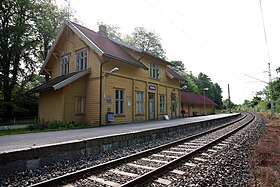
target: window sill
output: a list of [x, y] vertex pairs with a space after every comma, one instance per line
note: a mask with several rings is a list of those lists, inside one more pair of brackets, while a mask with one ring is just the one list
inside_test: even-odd
[[75, 116], [86, 116], [86, 114], [75, 114]]
[[126, 115], [124, 114], [114, 114], [115, 117], [126, 117]]
[[135, 116], [144, 116], [144, 114], [135, 114]]

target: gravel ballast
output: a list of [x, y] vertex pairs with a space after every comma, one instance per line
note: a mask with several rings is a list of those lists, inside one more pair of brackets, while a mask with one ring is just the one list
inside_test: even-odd
[[[196, 167], [192, 167], [182, 166], [177, 169], [187, 172], [183, 175], [178, 175], [170, 173], [164, 174], [162, 178], [172, 181], [172, 184], [169, 186], [243, 186], [250, 186], [256, 181], [251, 168], [250, 161], [253, 155], [254, 149], [260, 138], [264, 132], [265, 128], [263, 120], [261, 118], [257, 117], [256, 121], [252, 124], [244, 128], [244, 129], [228, 139], [229, 143], [225, 148], [218, 152], [214, 154], [205, 162], [200, 162]], [[155, 182], [149, 184], [146, 186], [162, 186]]]
[[[235, 147], [231, 147], [226, 151], [224, 151], [208, 161], [210, 166], [205, 163], [195, 168], [191, 168], [190, 172], [180, 178], [171, 177], [176, 181], [175, 186], [206, 186], [216, 186], [229, 185], [238, 186], [242, 184], [248, 183], [248, 181], [252, 181], [252, 175], [248, 166], [252, 148], [263, 131], [263, 127], [259, 122], [254, 126], [246, 127], [246, 131], [237, 136], [238, 138], [232, 140], [232, 144]], [[102, 163], [150, 148], [191, 135], [195, 132], [190, 132], [188, 135], [184, 134], [178, 134], [177, 136], [169, 137], [134, 145], [135, 146], [115, 150], [105, 153], [97, 157], [82, 158], [78, 161], [68, 161], [58, 162], [42, 168], [34, 170], [27, 170], [23, 172], [17, 172], [7, 176], [0, 176], [0, 186], [26, 186], [71, 172]], [[226, 181], [219, 175], [224, 175], [228, 173], [233, 176], [231, 180]], [[93, 184], [92, 181], [81, 181], [81, 186], [86, 186], [90, 184]], [[159, 184], [154, 183], [153, 185], [159, 186]], [[232, 174], [231, 170], [236, 172]], [[247, 182], [241, 182], [246, 180]], [[234, 183], [238, 181], [238, 184]]]

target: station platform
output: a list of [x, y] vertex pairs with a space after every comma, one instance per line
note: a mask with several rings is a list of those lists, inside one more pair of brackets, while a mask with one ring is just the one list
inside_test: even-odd
[[233, 116], [238, 114], [233, 113], [231, 114], [223, 114], [203, 116], [195, 117], [183, 118], [167, 120], [153, 121], [133, 123], [127, 124], [111, 125], [107, 125], [99, 127], [83, 129], [46, 132], [35, 133], [14, 135], [4, 136], [0, 136], [0, 154], [4, 153], [33, 148], [37, 148], [43, 146], [54, 144], [61, 144], [69, 142], [78, 141], [89, 139], [97, 138], [106, 136], [110, 136], [124, 134], [133, 133], [142, 131], [146, 131], [174, 126], [184, 124], [190, 124], [203, 121], [211, 120]]

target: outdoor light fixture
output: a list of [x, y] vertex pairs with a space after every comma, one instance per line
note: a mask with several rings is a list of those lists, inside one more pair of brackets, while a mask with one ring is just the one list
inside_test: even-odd
[[204, 98], [203, 96], [204, 102], [204, 115], [207, 115], [206, 107], [205, 102], [205, 91], [209, 90], [209, 88], [204, 88], [203, 90], [203, 94]]
[[119, 71], [119, 68], [117, 67], [115, 67], [111, 70], [110, 70], [109, 74], [111, 74], [117, 71]]
[[[103, 99], [102, 94], [102, 69], [103, 65], [109, 61], [106, 61], [100, 65], [100, 100], [99, 113], [100, 111], [99, 115], [100, 127], [102, 124], [102, 99], [103, 101], [102, 97]], [[119, 69], [118, 67], [117, 67], [115, 67], [108, 72], [109, 73], [104, 73], [104, 79], [109, 76], [109, 75], [114, 73], [120, 70]], [[105, 99], [106, 91], [106, 85], [105, 87], [106, 80], [104, 83], [104, 97]], [[104, 125], [106, 120], [106, 118], [104, 121]], [[104, 107], [105, 105], [107, 103], [104, 103]]]

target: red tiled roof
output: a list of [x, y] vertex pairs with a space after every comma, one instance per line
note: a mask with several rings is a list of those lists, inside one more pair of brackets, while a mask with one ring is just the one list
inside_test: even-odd
[[123, 62], [145, 69], [147, 69], [147, 67], [143, 64], [135, 59], [119, 45], [112, 41], [108, 38], [103, 36], [102, 35], [95, 32], [78, 24], [72, 22], [73, 25], [77, 28], [89, 39], [99, 48], [105, 53], [103, 55], [108, 57], [123, 61]]
[[173, 70], [169, 68], [168, 67], [166, 71], [173, 76], [173, 79], [181, 81], [182, 81], [186, 80], [177, 73]]
[[207, 97], [208, 96], [203, 96], [188, 92], [181, 92], [181, 101], [182, 103], [195, 104], [199, 104], [203, 105], [204, 103], [204, 97], [205, 97], [205, 105], [210, 105], [214, 106], [217, 105], [217, 104]]

